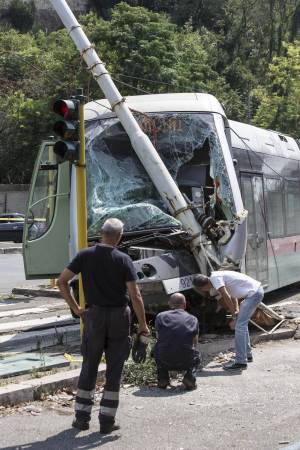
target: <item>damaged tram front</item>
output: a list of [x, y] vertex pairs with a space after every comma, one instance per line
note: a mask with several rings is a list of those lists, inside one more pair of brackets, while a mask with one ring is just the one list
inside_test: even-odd
[[[194, 237], [184, 229], [176, 214], [171, 216], [164, 194], [157, 191], [145, 169], [132, 148], [130, 140], [120, 122], [110, 109], [107, 101], [88, 103], [85, 108], [86, 157], [87, 173], [88, 238], [91, 245], [99, 239], [99, 231], [104, 221], [110, 217], [117, 217], [125, 223], [124, 236], [119, 248], [131, 256], [137, 270], [140, 285], [148, 312], [156, 312], [166, 305], [167, 296], [173, 292], [190, 290], [193, 275], [200, 272], [199, 266], [191, 250], [191, 242]], [[238, 270], [243, 263], [247, 238], [246, 219], [231, 152], [230, 136], [227, 119], [221, 106], [215, 98], [206, 94], [167, 94], [161, 95], [130, 97], [126, 100], [141, 128], [149, 137], [163, 162], [185, 199], [200, 226], [199, 240], [207, 274], [221, 267]], [[52, 142], [44, 142], [35, 169], [29, 201], [28, 218], [25, 233], [25, 250], [24, 255], [27, 278], [56, 277], [76, 251], [76, 225], [75, 170], [70, 167], [68, 162], [57, 165]]]

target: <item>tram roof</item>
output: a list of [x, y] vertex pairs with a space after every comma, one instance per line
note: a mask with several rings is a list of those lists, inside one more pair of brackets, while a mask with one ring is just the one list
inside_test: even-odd
[[[148, 113], [153, 112], [191, 112], [218, 113], [225, 117], [227, 117], [219, 101], [213, 95], [204, 93], [170, 93], [166, 94], [152, 94], [126, 97], [126, 102], [132, 110]], [[259, 152], [272, 155], [282, 156], [286, 158], [296, 159], [300, 159], [300, 149], [297, 144], [296, 140], [287, 135], [277, 132], [260, 128], [255, 126], [230, 120], [232, 146], [237, 148]], [[110, 104], [107, 99], [101, 99], [99, 100], [90, 102], [85, 105], [85, 120], [89, 121], [103, 119], [117, 116], [111, 110]]]
[[[226, 117], [225, 113], [220, 103], [213, 95], [202, 93], [171, 93], [169, 94], [160, 94], [133, 96], [126, 97], [126, 102], [131, 109], [143, 112], [211, 112], [218, 113], [225, 117]], [[90, 102], [85, 105], [85, 116], [86, 120], [91, 120], [102, 119], [116, 116], [110, 109], [110, 103], [105, 99], [96, 101]]]
[[295, 139], [282, 133], [257, 127], [247, 124], [229, 120], [229, 123], [231, 131], [231, 135], [232, 147], [252, 151], [294, 159], [300, 160], [300, 148]]

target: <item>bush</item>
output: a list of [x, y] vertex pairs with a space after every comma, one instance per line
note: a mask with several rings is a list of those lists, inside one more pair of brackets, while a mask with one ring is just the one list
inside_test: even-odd
[[146, 385], [150, 383], [156, 382], [156, 366], [154, 358], [151, 355], [152, 348], [153, 348], [156, 341], [153, 337], [148, 346], [147, 353], [147, 357], [145, 362], [139, 364], [134, 362], [131, 357], [127, 360], [124, 366], [123, 377], [123, 383], [131, 384], [137, 386]]

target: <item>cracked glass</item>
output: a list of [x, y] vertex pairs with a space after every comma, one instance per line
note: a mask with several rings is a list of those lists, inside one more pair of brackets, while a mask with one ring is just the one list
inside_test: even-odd
[[[100, 227], [108, 217], [117, 217], [125, 223], [125, 231], [135, 231], [159, 228], [172, 228], [181, 227], [180, 222], [170, 215], [167, 207], [154, 186], [149, 176], [131, 146], [130, 140], [117, 118], [109, 118], [86, 123], [86, 133], [88, 213], [88, 229], [89, 235], [98, 234]], [[149, 114], [135, 113], [136, 118], [143, 131], [148, 135], [174, 180], [176, 180], [180, 168], [190, 162], [203, 148], [205, 141], [209, 141], [210, 175], [213, 180], [218, 178], [218, 195], [222, 200], [224, 208], [233, 213], [233, 199], [227, 174], [223, 154], [215, 128], [212, 115], [195, 113], [153, 113]]]

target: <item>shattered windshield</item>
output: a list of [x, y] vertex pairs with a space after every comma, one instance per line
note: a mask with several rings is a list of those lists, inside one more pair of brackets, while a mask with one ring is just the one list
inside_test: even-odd
[[[167, 208], [131, 146], [130, 140], [117, 118], [86, 122], [87, 181], [88, 203], [88, 221], [89, 235], [97, 234], [104, 221], [110, 217], [117, 217], [125, 223], [125, 231], [134, 231], [158, 228], [168, 228], [181, 227], [180, 222], [170, 215]], [[213, 118], [210, 114], [186, 113], [151, 113], [145, 114], [137, 113], [136, 118], [144, 132], [148, 135], [161, 157], [172, 177], [180, 184], [177, 180], [180, 170], [196, 158], [204, 153], [203, 149], [208, 142], [210, 163], [208, 161], [210, 179], [222, 178], [219, 193], [228, 209], [232, 210], [232, 197], [228, 180], [226, 176], [225, 164], [219, 141], [215, 129]]]

